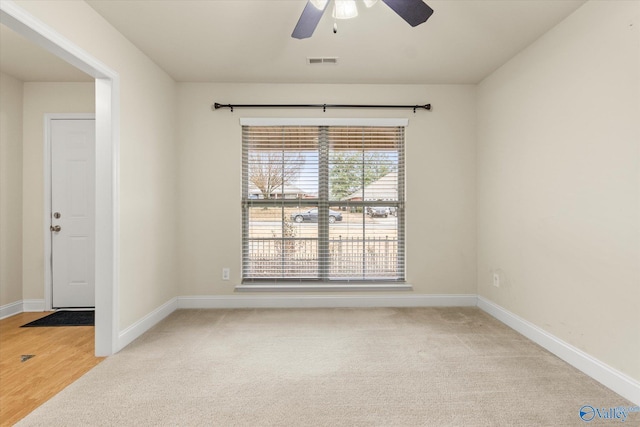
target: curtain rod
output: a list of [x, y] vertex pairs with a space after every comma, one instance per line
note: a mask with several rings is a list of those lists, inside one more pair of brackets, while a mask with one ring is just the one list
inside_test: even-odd
[[431, 104], [417, 105], [369, 105], [347, 104], [221, 104], [216, 102], [212, 106], [212, 110], [216, 110], [222, 108], [229, 108], [232, 113], [235, 108], [322, 108], [324, 113], [327, 108], [373, 108], [396, 109], [413, 109], [414, 114], [417, 109], [431, 110]]

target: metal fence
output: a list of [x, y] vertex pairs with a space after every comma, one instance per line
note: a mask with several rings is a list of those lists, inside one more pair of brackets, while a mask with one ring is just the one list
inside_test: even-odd
[[[250, 279], [271, 278], [318, 278], [320, 261], [317, 238], [290, 238], [278, 239], [264, 238], [262, 239], [248, 239], [244, 255], [244, 278]], [[387, 236], [366, 238], [338, 236], [329, 240], [328, 273], [330, 279], [369, 279], [380, 278], [395, 279], [401, 276], [398, 259], [398, 240]]]

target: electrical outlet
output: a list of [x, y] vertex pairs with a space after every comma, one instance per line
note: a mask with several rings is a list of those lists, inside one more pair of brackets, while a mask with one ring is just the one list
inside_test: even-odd
[[223, 268], [222, 271], [222, 279], [225, 280], [230, 280], [230, 269], [228, 268]]
[[499, 288], [500, 286], [500, 277], [498, 273], [493, 273], [493, 286]]

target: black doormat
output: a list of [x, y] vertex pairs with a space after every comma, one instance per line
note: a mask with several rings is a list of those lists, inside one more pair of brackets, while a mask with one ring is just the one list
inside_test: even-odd
[[94, 326], [95, 320], [95, 312], [87, 310], [88, 311], [57, 311], [49, 315], [26, 324], [21, 327], [47, 327], [70, 326]]

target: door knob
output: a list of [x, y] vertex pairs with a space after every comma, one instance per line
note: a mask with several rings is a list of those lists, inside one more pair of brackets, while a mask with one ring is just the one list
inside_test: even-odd
[[57, 225], [53, 226], [54, 225], [50, 226], [50, 230], [53, 232], [60, 232], [61, 230], [61, 226]]

